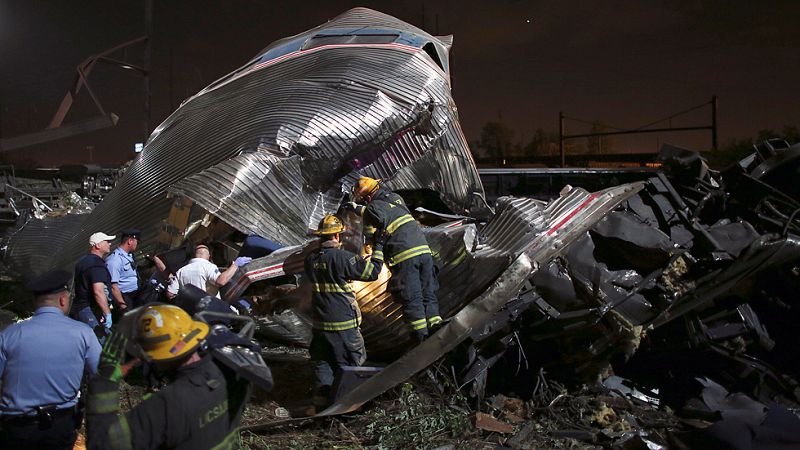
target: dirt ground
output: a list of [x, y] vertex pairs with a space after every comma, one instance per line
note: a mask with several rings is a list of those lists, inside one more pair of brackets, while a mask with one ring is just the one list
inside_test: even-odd
[[295, 417], [303, 414], [310, 402], [312, 375], [309, 363], [301, 352], [281, 359], [268, 361], [275, 379], [275, 389], [270, 393], [256, 393], [246, 411], [242, 423], [244, 428], [255, 425], [274, 424], [266, 429], [242, 432], [242, 444], [249, 449], [368, 448], [431, 448], [452, 449], [459, 448], [492, 449], [500, 447], [519, 449], [550, 448], [610, 448], [613, 444], [629, 439], [632, 446], [640, 437], [666, 443], [668, 432], [684, 429], [683, 425], [669, 408], [660, 409], [623, 398], [611, 397], [601, 388], [583, 387], [571, 392], [558, 383], [544, 379], [532, 380], [540, 386], [532, 398], [525, 399], [496, 395], [479, 401], [454, 388], [444, 370], [430, 369], [368, 403], [356, 412], [335, 417], [287, 423], [284, 416], [288, 413]]

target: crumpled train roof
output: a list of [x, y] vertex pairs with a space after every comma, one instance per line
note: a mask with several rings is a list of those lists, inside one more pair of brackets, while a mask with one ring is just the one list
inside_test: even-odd
[[[356, 177], [362, 174], [383, 179], [389, 189], [432, 189], [454, 211], [476, 210], [474, 192], [482, 193], [482, 187], [460, 124], [450, 91], [449, 76], [423, 47], [426, 42], [445, 49], [440, 40], [394, 18], [359, 7], [299, 36], [311, 37], [324, 30], [368, 24], [375, 29], [397, 29], [404, 43], [331, 45], [296, 51], [258, 64], [249, 63], [190, 98], [155, 130], [144, 149], [114, 189], [81, 224], [70, 229], [71, 240], [52, 245], [53, 266], [69, 266], [87, 250], [87, 237], [96, 230], [113, 234], [125, 227], [136, 227], [144, 230], [140, 250], [153, 251], [162, 220], [167, 217], [172, 201], [165, 196], [170, 187], [223, 216], [241, 231], [259, 233], [287, 245], [303, 241], [306, 231], [333, 205], [339, 202]], [[302, 214], [263, 214], [258, 223], [242, 214], [261, 201], [278, 211], [287, 200], [308, 202], [299, 207]], [[243, 180], [259, 170], [271, 172], [264, 186]], [[229, 186], [227, 191], [209, 191], [212, 184]], [[294, 173], [290, 178], [279, 178], [280, 171]], [[241, 191], [246, 184], [253, 196]], [[47, 267], [29, 268], [39, 272]], [[204, 177], [210, 186], [201, 186]], [[267, 49], [282, 45], [282, 40]]]

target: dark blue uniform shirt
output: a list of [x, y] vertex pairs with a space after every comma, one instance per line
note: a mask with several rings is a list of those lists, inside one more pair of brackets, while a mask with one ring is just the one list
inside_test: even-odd
[[0, 333], [0, 378], [2, 382], [2, 395], [0, 399], [0, 415], [35, 415], [35, 407], [53, 405], [60, 409], [76, 405], [84, 370], [96, 374], [100, 351], [100, 345], [95, 335], [87, 325], [66, 317], [61, 310], [55, 307], [45, 306], [37, 309], [33, 317], [10, 326]]

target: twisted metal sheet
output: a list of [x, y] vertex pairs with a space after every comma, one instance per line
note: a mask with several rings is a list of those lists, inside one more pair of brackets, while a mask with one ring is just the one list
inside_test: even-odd
[[[69, 214], [61, 216], [47, 216], [41, 219], [31, 217], [22, 227], [12, 231], [4, 237], [0, 245], [3, 256], [3, 263], [6, 267], [6, 275], [12, 275], [24, 280], [44, 271], [52, 263], [53, 249], [62, 247], [69, 242], [80, 229], [85, 217], [79, 214]], [[88, 251], [88, 237], [83, 243], [83, 251]]]
[[[345, 192], [359, 174], [384, 179], [388, 189], [430, 189], [441, 194], [442, 200], [454, 211], [476, 210], [472, 194], [483, 190], [459, 121], [450, 90], [447, 55], [449, 44], [395, 18], [364, 8], [356, 8], [314, 29], [273, 43], [247, 64], [215, 82], [185, 102], [153, 132], [144, 149], [115, 188], [83, 222], [66, 244], [52, 246], [49, 265], [68, 267], [86, 250], [83, 244], [95, 230], [112, 234], [132, 226], [144, 230], [140, 250], [150, 253], [155, 246], [161, 220], [167, 216], [172, 202], [165, 196], [170, 187], [223, 216], [241, 231], [258, 231], [287, 245], [302, 242], [308, 226]], [[257, 217], [257, 209], [282, 210], [291, 202], [287, 214]], [[392, 42], [369, 43], [371, 34], [394, 36]], [[341, 42], [329, 45], [315, 45], [316, 40], [336, 35]], [[245, 178], [251, 176], [267, 181], [263, 186]], [[221, 192], [235, 195], [221, 198]], [[270, 166], [270, 176], [262, 171]]]
[[[559, 252], [622, 201], [640, 190], [642, 184], [628, 184], [591, 194], [580, 188], [567, 191], [559, 198], [547, 204], [535, 200], [507, 197], [500, 202], [496, 214], [480, 233], [474, 225], [458, 222], [425, 229], [425, 235], [440, 271], [438, 296], [442, 317], [451, 317], [490, 286], [511, 263], [523, 253], [537, 266]], [[378, 280], [371, 282], [354, 282], [353, 287], [363, 318], [361, 329], [370, 358], [392, 355], [402, 351], [402, 344], [408, 340], [408, 328], [403, 320], [401, 304], [393, 299], [387, 288], [390, 273], [385, 268]], [[233, 299], [242, 293], [250, 284], [287, 274], [302, 274], [304, 257], [316, 246], [316, 241], [309, 245], [284, 248], [266, 257], [255, 260], [240, 269], [226, 298]], [[310, 289], [304, 295], [295, 296], [298, 309], [309, 309]], [[301, 286], [308, 284], [301, 276]]]

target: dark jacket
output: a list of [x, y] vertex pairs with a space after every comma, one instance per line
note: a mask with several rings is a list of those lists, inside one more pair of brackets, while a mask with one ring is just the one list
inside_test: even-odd
[[385, 230], [386, 238], [384, 249], [387, 264], [391, 266], [419, 255], [432, 253], [419, 225], [409, 211], [402, 198], [396, 193], [380, 188], [363, 211], [364, 233], [368, 238], [370, 233], [374, 232], [379, 235]]
[[329, 331], [340, 331], [358, 327], [361, 322], [361, 316], [350, 282], [351, 280], [372, 281], [377, 279], [383, 264], [383, 253], [381, 244], [375, 246], [371, 259], [365, 259], [351, 252], [333, 246], [333, 241], [323, 242], [319, 251], [311, 253], [305, 260], [305, 272], [312, 284], [313, 327], [318, 330]]
[[128, 413], [120, 414], [118, 383], [99, 377], [92, 378], [87, 409], [87, 448], [92, 449], [126, 448], [139, 450], [150, 449], [239, 449], [238, 425], [250, 390], [250, 384], [226, 369], [219, 367], [210, 356], [205, 356], [198, 362], [178, 369], [174, 380], [164, 388], [148, 397]]

